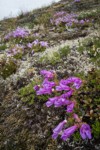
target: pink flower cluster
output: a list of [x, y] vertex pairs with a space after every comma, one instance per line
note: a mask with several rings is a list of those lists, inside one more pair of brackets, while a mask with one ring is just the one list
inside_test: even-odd
[[69, 14], [64, 11], [60, 11], [62, 12], [56, 12], [53, 17], [54, 18], [50, 19], [51, 24], [56, 25], [57, 26], [62, 24], [63, 25], [67, 26], [78, 25], [78, 24], [81, 25], [85, 24], [89, 22], [90, 21], [86, 19], [82, 20], [84, 19], [80, 20], [78, 20], [78, 15], [73, 13], [71, 13]]
[[19, 37], [22, 38], [23, 38], [29, 35], [29, 33], [26, 29], [18, 27], [17, 28], [17, 29], [9, 33], [5, 36], [6, 41], [7, 40], [12, 37], [15, 38]]
[[[74, 113], [74, 109], [76, 105], [76, 101], [74, 100], [70, 100], [71, 97], [76, 90], [79, 89], [82, 84], [82, 80], [77, 77], [70, 77], [67, 79], [63, 79], [59, 82], [59, 86], [58, 83], [51, 81], [56, 76], [54, 71], [41, 70], [40, 74], [43, 75], [45, 79], [44, 80], [41, 86], [39, 85], [34, 86], [34, 90], [36, 91], [37, 95], [42, 95], [49, 94], [49, 95], [55, 92], [56, 94], [58, 91], [60, 96], [56, 96], [48, 99], [47, 103], [46, 101], [46, 106], [49, 107], [53, 105], [55, 106], [53, 107], [58, 107], [65, 106], [66, 108], [66, 112], [71, 114], [75, 120], [76, 123], [72, 126], [66, 129], [64, 129], [65, 125], [68, 122], [65, 120], [58, 124], [58, 125], [53, 131], [52, 139], [56, 139], [60, 133], [61, 135], [61, 137], [64, 141], [72, 135], [76, 130], [80, 129], [80, 134], [82, 138], [82, 139], [86, 139], [86, 138], [90, 139], [92, 138], [91, 134], [91, 130], [89, 125], [85, 123], [82, 123], [81, 119], [79, 118], [77, 114]], [[61, 96], [60, 94], [61, 92]]]
[[37, 39], [35, 40], [31, 43], [29, 43], [27, 44], [28, 48], [33, 48], [31, 47], [37, 46], [46, 47], [44, 48], [48, 47], [48, 42], [44, 41], [40, 41]]
[[8, 52], [6, 52], [8, 57], [15, 56], [16, 55], [24, 52], [24, 46], [16, 44], [15, 47], [9, 50], [6, 51]]

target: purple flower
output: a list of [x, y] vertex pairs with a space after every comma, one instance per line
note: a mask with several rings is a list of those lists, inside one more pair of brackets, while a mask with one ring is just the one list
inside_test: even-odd
[[74, 0], [74, 2], [80, 2], [80, 0]]
[[13, 34], [11, 33], [13, 32], [9, 33], [4, 37], [7, 41], [10, 37], [12, 37]]
[[59, 134], [62, 130], [64, 126], [67, 122], [65, 119], [64, 121], [60, 122], [57, 127], [53, 130], [53, 133], [52, 138], [55, 139], [57, 138]]
[[36, 85], [33, 87], [35, 91], [38, 91], [39, 90], [39, 86], [37, 85]]
[[48, 81], [47, 77], [43, 82], [42, 84], [42, 88], [41, 88], [37, 91], [37, 95], [47, 94], [51, 94], [52, 93], [52, 89], [55, 85], [55, 82]]
[[69, 86], [59, 83], [61, 84], [58, 86], [56, 86], [56, 91], [60, 91], [64, 90], [67, 91], [71, 89]]
[[5, 39], [9, 39], [11, 37], [15, 37], [13, 38], [19, 37], [23, 38], [29, 35], [29, 33], [26, 29], [18, 27], [17, 28], [16, 30], [11, 32], [12, 33], [8, 33], [5, 37]]
[[72, 84], [73, 82], [73, 86], [77, 89], [79, 89], [82, 83], [82, 80], [77, 77], [69, 77], [69, 78], [65, 80], [61, 80], [60, 83], [61, 84], [65, 85]]
[[58, 96], [51, 98], [49, 98], [49, 99], [46, 103], [47, 107], [49, 107], [53, 105], [56, 107], [59, 107], [67, 105], [71, 102], [65, 98], [64, 98], [61, 96], [56, 97]]
[[77, 129], [78, 128], [77, 125], [73, 125], [75, 126], [72, 126], [65, 130], [64, 131], [61, 137], [64, 141], [72, 135]]
[[59, 107], [67, 105], [71, 102], [70, 101], [65, 99], [66, 98], [62, 98], [61, 96], [59, 97], [58, 97], [57, 101], [56, 99], [54, 103], [55, 107]]
[[39, 40], [37, 39], [33, 42], [31, 43], [36, 46], [37, 45], [39, 44]]
[[28, 43], [27, 46], [28, 48], [32, 48], [33, 44], [32, 43]]
[[40, 41], [40, 45], [43, 47], [48, 47], [48, 43], [44, 41]]
[[29, 35], [28, 31], [26, 29], [18, 27], [14, 32], [13, 30], [13, 37], [16, 37], [14, 38], [18, 37], [22, 37], [22, 38]]
[[87, 139], [85, 138], [91, 139], [92, 138], [91, 134], [91, 130], [89, 125], [85, 123], [83, 125], [82, 123], [80, 130], [80, 134], [82, 138], [83, 139]]
[[70, 102], [69, 106], [68, 104], [67, 107], [67, 112], [69, 113], [73, 112], [73, 110], [75, 103], [74, 102]]
[[43, 87], [54, 87], [56, 85], [55, 82], [47, 80], [49, 79], [47, 78], [45, 79], [44, 80], [42, 84]]
[[58, 98], [59, 97], [54, 97], [52, 98], [48, 98], [50, 99], [46, 102], [46, 106], [49, 107], [53, 105]]
[[54, 77], [54, 72], [52, 71], [43, 70], [39, 73], [42, 75], [46, 78], [51, 79]]
[[79, 20], [81, 21], [78, 23], [83, 24], [86, 22], [84, 20]]
[[73, 92], [73, 90], [72, 90], [68, 91], [68, 92], [61, 95], [61, 97], [66, 98], [70, 98], [68, 97], [72, 96]]
[[53, 93], [52, 92], [51, 88], [41, 88], [37, 91], [37, 95], [49, 94]]

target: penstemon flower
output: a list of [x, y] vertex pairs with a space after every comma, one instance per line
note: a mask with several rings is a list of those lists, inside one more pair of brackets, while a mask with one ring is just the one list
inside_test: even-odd
[[72, 113], [74, 108], [75, 103], [74, 102], [70, 102], [68, 106], [67, 104], [67, 110], [65, 110], [69, 113]]
[[60, 122], [57, 127], [53, 130], [53, 133], [52, 138], [55, 139], [57, 138], [60, 133], [61, 133], [64, 126], [67, 122], [65, 119], [64, 121]]
[[67, 121], [65, 120], [59, 123], [57, 127], [53, 130], [53, 133], [52, 138], [55, 139], [57, 138], [59, 134], [61, 134], [61, 138], [65, 141], [68, 138], [76, 131], [80, 128], [80, 134], [83, 139], [87, 139], [85, 138], [91, 139], [91, 130], [89, 125], [85, 123], [82, 123], [82, 121], [77, 114], [74, 113], [75, 108], [77, 105], [75, 100], [71, 100], [71, 98], [74, 92], [75, 91], [80, 88], [80, 87], [82, 84], [82, 80], [77, 77], [70, 77], [67, 79], [63, 79], [59, 82], [59, 86], [58, 83], [51, 81], [51, 79], [57, 79], [53, 77], [56, 77], [54, 71], [41, 70], [40, 74], [43, 75], [45, 79], [44, 80], [40, 88], [38, 85], [34, 86], [34, 90], [36, 91], [37, 95], [50, 94], [54, 93], [53, 94], [53, 95], [58, 93], [58, 96], [53, 97], [48, 99], [47, 103], [46, 101], [46, 106], [49, 107], [53, 105], [55, 106], [53, 107], [59, 107], [63, 106], [67, 108], [66, 111], [66, 112], [70, 114], [71, 112], [71, 115], [75, 121], [76, 124], [64, 130], [63, 130], [65, 125]]
[[61, 137], [64, 141], [72, 135], [78, 128], [77, 124], [76, 126], [75, 124], [74, 126], [72, 126], [64, 130]]
[[89, 125], [85, 123], [83, 123], [80, 128], [80, 134], [82, 138], [83, 139], [87, 139], [85, 138], [91, 139], [92, 138], [91, 134], [91, 130]]

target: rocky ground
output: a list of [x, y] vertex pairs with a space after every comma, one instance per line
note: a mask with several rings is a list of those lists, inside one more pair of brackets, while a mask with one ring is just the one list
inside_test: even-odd
[[[58, 3], [54, 3], [49, 7], [39, 9], [26, 14], [22, 14], [16, 18], [6, 19], [0, 22], [0, 68], [1, 66], [0, 73], [0, 126], [0, 150], [66, 150], [100, 150], [99, 138], [95, 139], [95, 137], [89, 141], [83, 141], [82, 139], [78, 141], [73, 140], [73, 138], [69, 139], [64, 143], [59, 137], [56, 141], [51, 138], [52, 130], [59, 122], [65, 118], [65, 111], [61, 108], [62, 109], [56, 108], [47, 108], [45, 104], [47, 99], [40, 97], [41, 98], [36, 97], [32, 99], [30, 95], [34, 94], [31, 89], [34, 85], [29, 86], [29, 90], [32, 92], [21, 93], [20, 91], [25, 88], [29, 85], [34, 81], [35, 83], [41, 79], [40, 70], [44, 69], [51, 70], [55, 70], [56, 74], [57, 74], [59, 79], [71, 76], [80, 75], [83, 79], [83, 76], [87, 77], [89, 72], [93, 70], [100, 71], [100, 45], [98, 41], [100, 40], [100, 0], [81, 0], [81, 2], [76, 4], [69, 0], [63, 0]], [[31, 34], [38, 33], [40, 40], [48, 41], [49, 47], [44, 51], [40, 51], [33, 54], [25, 47], [26, 51], [24, 55], [19, 59], [14, 58], [10, 58], [10, 64], [9, 59], [6, 54], [6, 50], [11, 46], [15, 44], [15, 41], [5, 41], [4, 38], [5, 35], [17, 27], [20, 26], [28, 29]], [[78, 14], [81, 17], [86, 18], [93, 19], [93, 22], [89, 25], [85, 27], [80, 27], [64, 29], [62, 28], [50, 25], [49, 20], [50, 22], [49, 14], [50, 16], [57, 11], [66, 11], [69, 13], [73, 12]], [[6, 66], [7, 62], [12, 70], [8, 68], [3, 69]], [[8, 46], [3, 50], [2, 44]], [[28, 42], [32, 41], [31, 37]], [[100, 80], [100, 78], [98, 78], [98, 83]], [[99, 93], [97, 97], [100, 97]], [[99, 100], [99, 104], [100, 106], [100, 98]], [[98, 111], [96, 113], [100, 114]], [[95, 39], [97, 39], [95, 43]], [[11, 72], [10, 74], [7, 72]], [[99, 106], [97, 107], [99, 110]], [[100, 87], [99, 90], [100, 93]]]

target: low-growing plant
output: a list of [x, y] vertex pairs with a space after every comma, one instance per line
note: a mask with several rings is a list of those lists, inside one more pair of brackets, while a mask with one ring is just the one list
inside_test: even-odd
[[97, 120], [97, 122], [96, 120], [92, 126], [94, 138], [99, 139], [100, 137], [100, 121]]
[[11, 74], [15, 73], [17, 69], [17, 65], [16, 64], [13, 60], [8, 60], [10, 61], [3, 60], [5, 61], [1, 63], [3, 64], [0, 65], [0, 75], [5, 79], [11, 75]]
[[33, 89], [34, 83], [33, 81], [32, 83], [31, 83], [24, 87], [19, 90], [19, 96], [23, 102], [28, 102], [26, 103], [33, 104], [34, 103], [35, 95], [36, 95]]
[[[77, 14], [71, 13], [68, 14], [67, 12], [63, 11], [58, 11], [60, 12], [56, 12], [52, 17], [50, 20], [51, 24], [55, 26], [61, 30], [63, 31], [64, 30], [68, 28], [77, 28], [75, 27], [79, 28], [82, 28], [90, 26], [92, 21], [88, 19], [84, 18], [83, 19], [79, 19]], [[64, 28], [61, 28], [62, 27]]]
[[39, 16], [36, 20], [37, 23], [39, 24], [43, 24], [45, 26], [49, 26], [50, 25], [49, 21], [50, 23], [51, 13], [49, 12], [47, 12]]
[[[57, 80], [57, 76], [54, 71], [51, 71], [43, 70], [40, 72], [44, 77], [45, 78], [41, 86], [39, 85], [34, 86], [35, 91], [38, 96], [42, 95], [46, 95], [51, 96], [51, 98], [49, 97], [48, 101], [46, 102], [46, 106], [49, 107], [53, 105], [55, 106], [53, 107], [63, 107], [65, 110], [67, 119], [66, 119], [59, 123], [57, 127], [53, 130], [53, 134], [51, 138], [56, 139], [60, 133], [61, 135], [61, 137], [64, 141], [72, 135], [75, 140], [80, 140], [80, 136], [83, 139], [91, 139], [92, 137], [92, 132], [95, 132], [95, 136], [98, 135], [98, 130], [100, 130], [99, 124], [94, 122], [94, 121], [98, 121], [100, 118], [100, 114], [98, 113], [100, 101], [100, 85], [98, 85], [100, 79], [98, 75], [98, 71], [93, 70], [90, 72], [89, 73], [87, 77], [85, 77], [83, 81], [80, 78], [76, 77], [70, 77], [67, 79], [61, 79], [60, 82]], [[97, 130], [92, 129], [93, 127], [94, 129], [97, 125]], [[65, 127], [69, 127], [67, 126], [72, 126], [66, 129], [65, 128]], [[80, 134], [79, 136], [78, 130], [80, 130]], [[80, 89], [78, 92], [77, 90], [80, 88]], [[83, 87], [82, 85], [83, 82]]]
[[80, 53], [84, 53], [82, 52], [86, 51], [91, 61], [94, 62], [98, 67], [100, 64], [100, 37], [96, 37], [92, 38], [89, 38], [85, 40], [81, 43], [79, 43], [79, 45], [77, 49]]
[[20, 99], [24, 102], [31, 105], [34, 104], [35, 99], [36, 101], [39, 100], [37, 101], [44, 102], [48, 99], [48, 96], [46, 95], [40, 95], [37, 100], [36, 96], [36, 93], [33, 87], [37, 84], [36, 83], [40, 84], [42, 81], [40, 79], [36, 79], [36, 81], [33, 81], [24, 87], [23, 87], [19, 90], [19, 94], [18, 94]]
[[59, 49], [60, 55], [62, 57], [66, 57], [70, 52], [70, 47], [69, 46], [65, 46], [65, 47]]
[[44, 41], [40, 41], [38, 39], [34, 40], [32, 43], [28, 43], [27, 46], [29, 49], [35, 52], [40, 52], [41, 50], [41, 52], [45, 50], [48, 46], [48, 42]]
[[[92, 131], [94, 138], [98, 138], [99, 140], [100, 136], [100, 124], [97, 122], [100, 122], [100, 110], [99, 112], [100, 106], [100, 83], [99, 85], [100, 81], [100, 75], [99, 77], [100, 71], [96, 70], [93, 70], [89, 72], [88, 75], [83, 77], [83, 74], [82, 76], [84, 83], [84, 85], [80, 88], [80, 92], [79, 90], [77, 97], [76, 95], [75, 98], [78, 99], [79, 106], [81, 115], [83, 115], [84, 113], [83, 120], [83, 121], [87, 121], [91, 123]], [[77, 110], [76, 111], [77, 113]]]
[[6, 44], [2, 44], [1, 46], [0, 44], [0, 51], [2, 51], [6, 49], [7, 49], [7, 48]]

